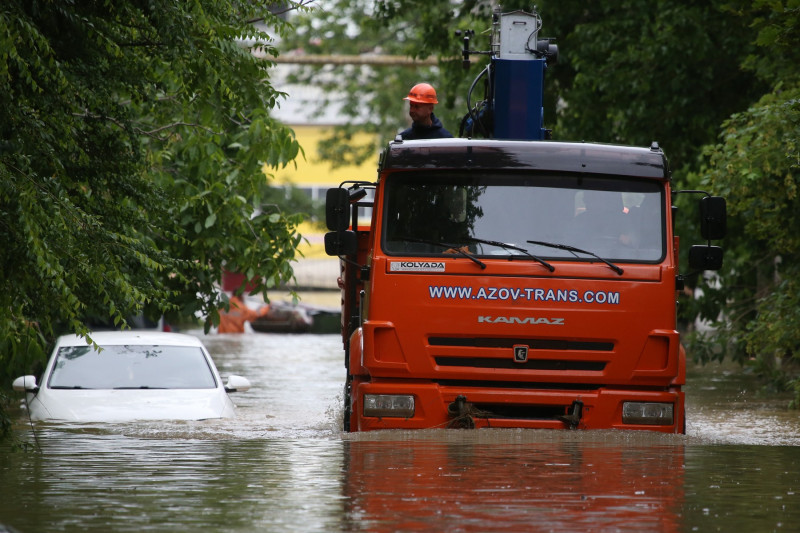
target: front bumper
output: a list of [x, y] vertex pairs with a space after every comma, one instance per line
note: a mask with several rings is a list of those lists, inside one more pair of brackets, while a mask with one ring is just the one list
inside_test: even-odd
[[[677, 387], [666, 390], [625, 390], [602, 387], [590, 390], [548, 390], [466, 386], [397, 380], [360, 382], [353, 382], [353, 430], [362, 431], [385, 429], [418, 429], [451, 427], [569, 429], [605, 429], [648, 430], [669, 433], [684, 433], [684, 393]], [[402, 416], [364, 416], [364, 394], [373, 395], [412, 395], [414, 400], [413, 416], [408, 416], [407, 409]], [[658, 423], [645, 419], [632, 424], [623, 421], [623, 405], [630, 402], [649, 404], [665, 404], [671, 407], [672, 419], [665, 418]]]

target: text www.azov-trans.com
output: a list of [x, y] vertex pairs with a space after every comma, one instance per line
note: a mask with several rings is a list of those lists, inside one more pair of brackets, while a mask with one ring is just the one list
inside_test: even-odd
[[587, 290], [582, 292], [572, 289], [512, 288], [481, 287], [477, 289], [466, 286], [429, 286], [429, 294], [432, 299], [492, 300], [520, 300], [550, 302], [588, 303], [612, 305], [618, 305], [620, 301], [620, 292], [615, 292]]

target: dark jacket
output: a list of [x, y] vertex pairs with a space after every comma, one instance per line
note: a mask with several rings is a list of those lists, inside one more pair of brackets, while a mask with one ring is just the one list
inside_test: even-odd
[[405, 130], [400, 133], [401, 137], [405, 140], [432, 139], [439, 138], [452, 138], [453, 136], [449, 131], [444, 128], [441, 122], [433, 113], [431, 116], [432, 122], [431, 126], [423, 126], [413, 123], [411, 127]]

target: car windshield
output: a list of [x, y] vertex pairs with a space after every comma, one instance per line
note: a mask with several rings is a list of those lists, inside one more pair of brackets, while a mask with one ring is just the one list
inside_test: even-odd
[[85, 346], [66, 346], [59, 349], [48, 383], [49, 388], [102, 389], [201, 389], [216, 387], [214, 376], [201, 348], [190, 346], [122, 345], [103, 346], [99, 353], [91, 345]]
[[592, 256], [574, 251], [580, 249], [610, 260], [634, 262], [660, 262], [665, 254], [665, 217], [662, 185], [656, 181], [604, 176], [570, 176], [475, 173], [421, 173], [396, 173], [388, 177], [385, 195], [383, 249], [389, 255], [439, 255], [450, 247], [459, 247], [481, 257], [499, 256], [531, 259], [529, 253], [538, 258], [565, 260], [592, 260]]

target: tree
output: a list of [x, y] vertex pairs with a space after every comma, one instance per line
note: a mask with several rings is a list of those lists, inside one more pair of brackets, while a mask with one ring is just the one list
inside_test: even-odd
[[292, 276], [291, 264], [298, 241], [297, 225], [301, 217], [273, 207], [261, 211], [262, 164], [277, 168], [290, 162], [300, 150], [291, 130], [270, 119], [269, 112], [280, 95], [268, 82], [270, 60], [256, 59], [242, 42], [256, 42], [270, 58], [277, 53], [268, 34], [251, 24], [259, 20], [280, 29], [284, 23], [270, 11], [270, 2], [136, 1], [58, 3], [22, 0], [11, 0], [0, 7], [0, 226], [0, 273], [5, 285], [0, 297], [0, 378], [5, 389], [13, 378], [42, 362], [47, 342], [63, 331], [85, 334], [93, 317], [124, 327], [127, 315], [207, 316], [206, 329], [218, 320], [217, 309], [226, 302], [216, 290], [224, 268], [246, 273], [262, 294]]
[[[440, 82], [439, 68], [433, 67], [339, 64], [307, 65], [295, 68], [290, 78], [293, 82], [317, 86], [323, 90], [324, 97], [318, 102], [318, 111], [336, 105], [347, 119], [347, 123], [332, 130], [330, 137], [320, 143], [318, 155], [336, 166], [347, 164], [359, 164], [375, 156], [387, 140], [394, 138], [395, 134], [406, 127], [403, 98], [411, 86], [420, 81]], [[297, 55], [394, 55], [405, 57], [428, 58], [435, 50], [416, 50], [422, 43], [419, 26], [406, 19], [385, 26], [379, 19], [383, 6], [370, 0], [330, 0], [319, 4], [309, 12], [296, 14], [291, 22], [295, 30], [281, 42], [284, 59]], [[357, 145], [353, 137], [356, 132], [369, 132], [376, 141]], [[434, 10], [429, 4], [424, 11], [427, 17]], [[443, 104], [436, 109], [437, 115], [450, 104]], [[449, 93], [436, 83], [442, 95]]]
[[560, 137], [646, 146], [657, 140], [669, 157], [680, 185], [683, 168], [695, 168], [703, 147], [716, 137], [721, 122], [734, 112], [742, 110], [767, 89], [752, 74], [737, 67], [743, 57], [755, 49], [745, 36], [749, 34], [748, 21], [730, 12], [721, 10], [718, 2], [624, 0], [620, 2], [546, 2], [542, 9], [547, 30], [559, 37], [562, 59], [555, 70], [556, 90], [565, 103], [559, 113], [556, 131]]
[[[545, 2], [537, 3], [544, 23], [539, 37], [554, 37], [560, 49], [559, 61], [548, 67], [545, 78], [545, 126], [553, 129], [555, 139], [622, 143], [647, 146], [656, 139], [665, 149], [677, 168], [696, 164], [703, 146], [713, 140], [723, 119], [754, 101], [766, 89], [751, 73], [738, 69], [738, 63], [753, 47], [746, 39], [748, 21], [711, 3], [701, 4], [684, 0], [663, 0], [654, 5], [648, 0], [590, 3], [573, 1]], [[302, 68], [299, 79], [326, 87], [332, 98], [321, 103], [343, 102], [350, 122], [331, 137], [325, 153], [333, 159], [340, 153], [369, 158], [398, 131], [404, 112], [402, 97], [414, 82], [428, 80], [438, 89], [440, 104], [435, 110], [454, 133], [467, 111], [467, 94], [471, 84], [488, 60], [486, 56], [472, 55], [471, 69], [462, 68], [461, 41], [454, 32], [473, 28], [472, 50], [488, 51], [493, 5], [489, 1], [453, 2], [446, 0], [404, 0], [385, 2], [330, 0], [322, 4], [322, 9], [292, 20], [297, 29], [282, 47], [314, 54], [384, 53], [419, 58], [438, 57], [439, 66], [422, 68], [330, 66]], [[358, 151], [347, 148], [352, 131], [361, 127], [379, 135], [379, 145]], [[502, 4], [503, 11], [530, 10], [530, 3], [511, 0]], [[483, 96], [478, 88], [471, 101]]]
[[727, 197], [735, 228], [726, 244], [728, 248], [724, 269], [719, 278], [719, 288], [709, 288], [701, 302], [708, 318], [715, 319], [716, 335], [712, 338], [698, 336], [693, 343], [705, 359], [720, 359], [726, 355], [750, 366], [780, 389], [792, 388], [795, 393], [794, 405], [800, 403], [800, 205], [800, 73], [800, 5], [796, 2], [760, 1], [729, 3], [726, 8], [752, 23], [758, 50], [744, 58], [743, 66], [771, 85], [770, 90], [745, 110], [734, 114], [723, 123], [717, 142], [706, 147], [707, 165], [694, 177], [702, 186], [707, 186]]

